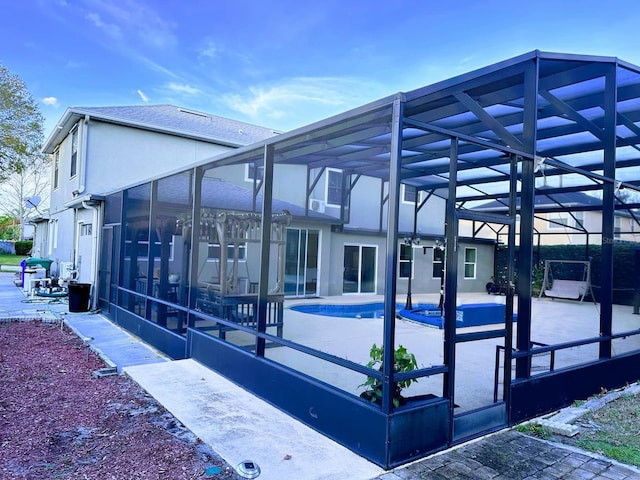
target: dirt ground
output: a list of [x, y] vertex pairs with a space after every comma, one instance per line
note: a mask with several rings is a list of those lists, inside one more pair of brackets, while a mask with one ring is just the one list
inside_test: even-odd
[[93, 372], [106, 366], [71, 331], [61, 329], [59, 324], [29, 321], [0, 323], [0, 478], [8, 480], [15, 479], [165, 479], [172, 480], [205, 478], [228, 479], [236, 478], [233, 470], [212, 450], [200, 441], [127, 376], [95, 376]]

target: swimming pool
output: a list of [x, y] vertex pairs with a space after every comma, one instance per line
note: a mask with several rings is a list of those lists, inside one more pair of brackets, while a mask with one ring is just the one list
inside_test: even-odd
[[[363, 304], [309, 304], [292, 306], [291, 310], [310, 314], [335, 317], [344, 318], [383, 318], [384, 314], [384, 306], [383, 301]], [[396, 313], [405, 308], [405, 303], [396, 303]], [[414, 307], [427, 309], [435, 307], [435, 305], [427, 305], [421, 304]]]

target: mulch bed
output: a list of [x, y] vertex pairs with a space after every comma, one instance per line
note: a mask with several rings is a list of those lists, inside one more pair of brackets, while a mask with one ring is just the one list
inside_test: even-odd
[[108, 376], [100, 378], [92, 373], [106, 366], [98, 357], [87, 349], [81, 340], [58, 324], [35, 321], [0, 323], [0, 479], [189, 479], [204, 478], [227, 479], [236, 478], [232, 469], [209, 447], [200, 441], [127, 376]]

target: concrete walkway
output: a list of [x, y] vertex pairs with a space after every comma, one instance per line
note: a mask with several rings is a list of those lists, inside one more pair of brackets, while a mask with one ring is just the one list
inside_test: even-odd
[[623, 465], [583, 451], [525, 436], [513, 430], [506, 430], [434, 455], [406, 466], [387, 472], [296, 421], [193, 360], [172, 361], [97, 313], [70, 313], [65, 302], [29, 298], [13, 284], [13, 274], [0, 273], [0, 321], [41, 319], [45, 321], [63, 321], [113, 368], [130, 376], [189, 429], [234, 467], [244, 460], [254, 460], [262, 469], [259, 479], [348, 480], [447, 479], [541, 480], [550, 479], [640, 479], [640, 469]]

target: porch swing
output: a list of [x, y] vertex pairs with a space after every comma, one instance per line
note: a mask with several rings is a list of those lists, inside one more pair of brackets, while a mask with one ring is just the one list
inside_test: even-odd
[[544, 274], [542, 287], [540, 291], [539, 298], [543, 296], [554, 298], [570, 299], [583, 301], [585, 296], [589, 293], [595, 304], [595, 298], [593, 294], [590, 278], [591, 278], [591, 261], [567, 260], [545, 260]]

